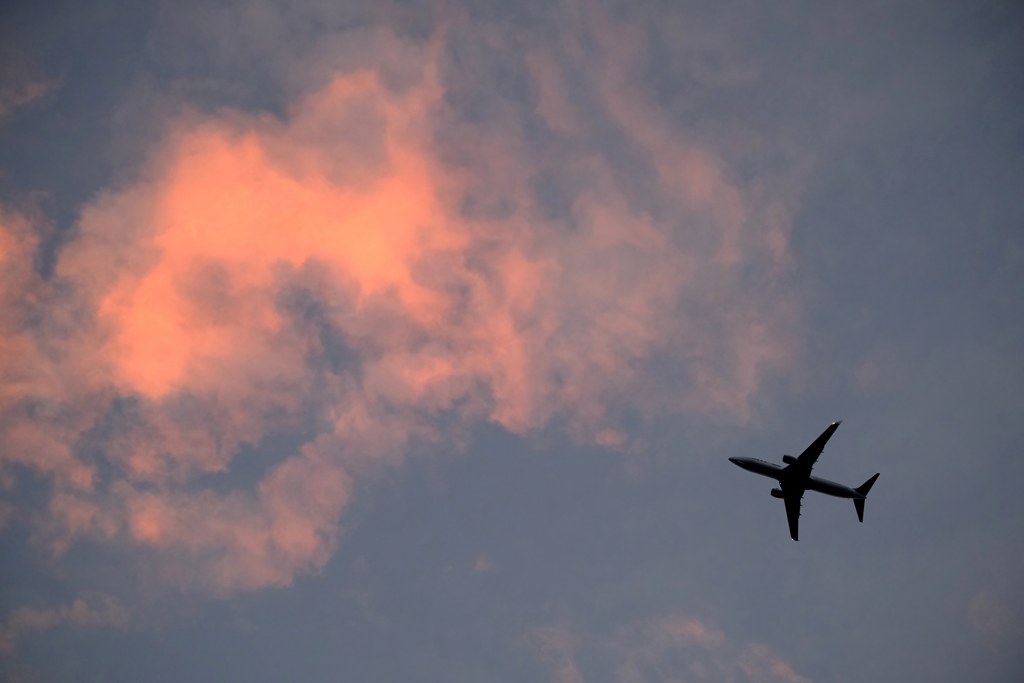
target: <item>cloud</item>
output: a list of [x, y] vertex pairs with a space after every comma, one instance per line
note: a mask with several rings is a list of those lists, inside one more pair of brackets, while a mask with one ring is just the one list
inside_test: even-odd
[[13, 652], [19, 638], [25, 634], [45, 631], [56, 627], [65, 626], [76, 628], [113, 628], [124, 629], [130, 622], [130, 615], [122, 604], [114, 597], [100, 593], [90, 592], [82, 592], [72, 602], [54, 607], [23, 607], [12, 612], [0, 626], [0, 654], [9, 654]]
[[566, 624], [542, 626], [531, 630], [527, 639], [542, 661], [552, 668], [552, 681], [559, 683], [582, 683], [587, 680], [581, 662], [600, 663], [588, 668], [587, 674], [602, 680], [611, 679], [624, 683], [643, 683], [647, 681], [684, 680], [716, 680], [749, 681], [753, 683], [809, 683], [810, 679], [797, 674], [786, 660], [763, 644], [749, 643], [741, 647], [731, 642], [719, 631], [698, 618], [680, 614], [641, 620], [620, 626], [609, 636], [576, 633]]
[[527, 641], [535, 650], [543, 662], [552, 668], [552, 681], [556, 683], [582, 683], [584, 679], [576, 660], [576, 651], [582, 640], [565, 624], [538, 626], [531, 630], [527, 637]]
[[43, 97], [56, 89], [60, 85], [58, 80], [47, 77], [39, 67], [20, 49], [8, 42], [0, 42], [0, 123], [17, 110]]
[[[334, 550], [354, 477], [398, 463], [417, 443], [459, 449], [472, 425], [488, 420], [520, 435], [562, 425], [576, 440], [629, 450], [628, 420], [687, 412], [748, 420], [763, 370], [788, 366], [796, 347], [797, 300], [778, 282], [789, 266], [787, 226], [795, 201], [763, 179], [741, 182], [711, 142], [686, 136], [629, 77], [643, 43], [636, 30], [614, 26], [606, 16], [591, 27], [600, 59], [591, 64], [576, 33], [548, 51], [483, 32], [481, 40], [459, 20], [424, 42], [378, 32], [373, 64], [334, 71], [292, 102], [283, 116], [224, 109], [206, 113], [180, 108], [148, 150], [148, 165], [84, 206], [73, 238], [60, 253], [55, 276], [46, 282], [31, 269], [34, 227], [28, 218], [4, 214], [3, 236], [3, 472], [18, 464], [50, 479], [49, 509], [35, 521], [37, 541], [59, 556], [81, 538], [137, 548], [169, 585], [218, 594], [281, 585], [324, 566]], [[490, 50], [502, 60], [524, 55], [525, 99], [485, 90], [488, 77], [464, 50]], [[245, 481], [243, 460], [282, 433], [299, 444]], [[592, 118], [559, 94], [567, 81], [590, 92], [597, 106]], [[598, 119], [624, 147], [633, 167], [624, 168], [595, 133]], [[476, 118], [464, 98], [482, 88], [494, 115]], [[337, 50], [314, 53], [321, 74]]]
[[13, 486], [10, 465], [30, 467], [40, 473], [82, 489], [92, 487], [93, 471], [72, 454], [71, 445], [83, 424], [78, 408], [64, 401], [63, 378], [54, 356], [59, 353], [61, 326], [68, 322], [61, 314], [47, 315], [45, 323], [39, 324], [39, 312], [48, 310], [60, 296], [59, 288], [39, 277], [34, 268], [41, 226], [37, 217], [0, 208], [0, 432], [3, 436], [3, 468], [0, 472], [0, 481], [6, 489]]
[[485, 554], [484, 554], [477, 557], [472, 566], [472, 571], [476, 573], [489, 573], [495, 571], [496, 567], [495, 564], [491, 558]]
[[1024, 636], [1024, 631], [1014, 613], [1005, 601], [1001, 601], [988, 590], [981, 590], [973, 596], [967, 608], [967, 615], [968, 621], [975, 631], [991, 639], [1019, 638]]

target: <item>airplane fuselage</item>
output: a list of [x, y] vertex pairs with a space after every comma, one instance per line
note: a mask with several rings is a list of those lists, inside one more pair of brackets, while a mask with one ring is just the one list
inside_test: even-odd
[[836, 497], [854, 499], [862, 499], [866, 497], [850, 487], [828, 480], [811, 475], [803, 477], [797, 472], [788, 472], [786, 467], [754, 458], [744, 457], [735, 457], [728, 460], [748, 471], [777, 480], [784, 491], [794, 490], [812, 490]]

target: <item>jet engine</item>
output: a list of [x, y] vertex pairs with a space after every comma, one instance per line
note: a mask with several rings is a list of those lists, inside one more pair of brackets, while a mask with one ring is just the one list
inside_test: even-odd
[[771, 495], [776, 498], [780, 498], [781, 499], [785, 497], [785, 495], [782, 490], [775, 488], [774, 487], [771, 491]]
[[790, 455], [785, 455], [782, 457], [782, 461], [787, 464], [797, 464], [798, 460], [794, 456]]

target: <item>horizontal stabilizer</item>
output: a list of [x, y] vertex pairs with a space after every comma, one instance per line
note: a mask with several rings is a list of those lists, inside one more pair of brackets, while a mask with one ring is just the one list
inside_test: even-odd
[[863, 522], [864, 504], [865, 499], [854, 499], [855, 508], [860, 522]]

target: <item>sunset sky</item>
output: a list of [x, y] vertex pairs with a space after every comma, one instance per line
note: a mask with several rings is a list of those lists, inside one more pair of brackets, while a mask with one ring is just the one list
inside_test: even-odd
[[[0, 679], [16, 682], [129, 681], [549, 681], [553, 683], [1012, 681], [1024, 679], [1024, 7], [1017, 3], [906, 0], [747, 2], [185, 0], [4, 3], [0, 11]], [[814, 473], [855, 487], [880, 471], [860, 525], [850, 501], [807, 493], [798, 544], [789, 539], [783, 503], [768, 494], [774, 483], [739, 470], [727, 458], [796, 455], [833, 421], [841, 420]]]

